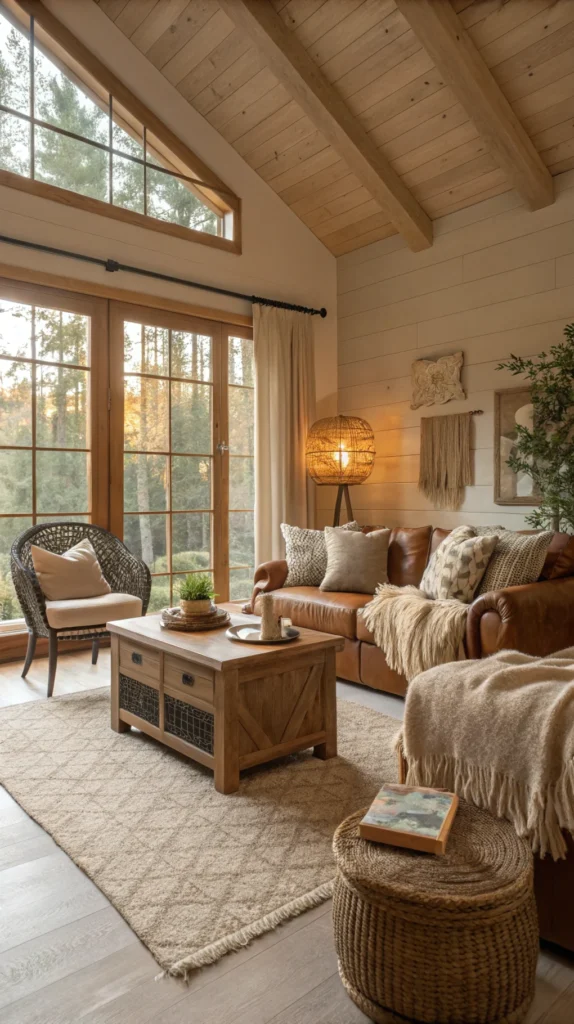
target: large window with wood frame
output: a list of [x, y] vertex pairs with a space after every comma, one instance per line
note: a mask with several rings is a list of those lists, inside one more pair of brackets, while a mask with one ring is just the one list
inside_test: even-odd
[[24, 628], [10, 575], [10, 547], [19, 534], [34, 524], [58, 519], [90, 521], [109, 528], [148, 564], [153, 577], [150, 613], [177, 602], [181, 581], [187, 573], [210, 572], [219, 601], [249, 598], [254, 566], [254, 378], [252, 330], [205, 319], [0, 279], [0, 630]]
[[[202, 180], [188, 163], [166, 145], [154, 120], [155, 131], [141, 119], [140, 105], [130, 109], [129, 97], [123, 89], [121, 99], [66, 51], [57, 40], [50, 36], [37, 17], [30, 16], [16, 0], [0, 0], [0, 183], [17, 185], [17, 177], [28, 179], [30, 187], [51, 198], [70, 201], [70, 192], [76, 197], [75, 204], [139, 223], [194, 233], [199, 241], [203, 235], [223, 243], [233, 243], [237, 232], [236, 215], [238, 211], [236, 198], [213, 177], [211, 181]], [[48, 11], [49, 25], [59, 25]]]

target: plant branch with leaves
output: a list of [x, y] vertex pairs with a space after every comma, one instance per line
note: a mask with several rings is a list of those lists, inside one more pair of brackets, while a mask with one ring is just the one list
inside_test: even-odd
[[564, 328], [565, 340], [533, 358], [511, 356], [509, 360], [500, 363], [497, 369], [505, 369], [514, 375], [525, 376], [530, 388], [533, 408], [533, 428], [517, 425], [515, 452], [507, 459], [509, 467], [516, 473], [524, 472], [533, 479], [536, 490], [541, 496], [541, 501], [537, 508], [526, 517], [527, 522], [536, 529], [553, 529], [574, 533], [574, 322]]

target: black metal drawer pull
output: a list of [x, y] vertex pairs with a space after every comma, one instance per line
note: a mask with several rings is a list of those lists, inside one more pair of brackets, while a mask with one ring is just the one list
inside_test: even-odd
[[185, 685], [193, 686], [195, 682], [195, 678], [194, 675], [187, 673], [182, 673], [182, 683]]
[[138, 665], [142, 665], [143, 661], [143, 657], [140, 653], [132, 652], [131, 657], [131, 659], [133, 663]]

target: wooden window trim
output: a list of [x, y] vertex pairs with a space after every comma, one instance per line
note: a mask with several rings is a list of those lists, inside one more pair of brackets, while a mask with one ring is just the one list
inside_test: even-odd
[[[61, 49], [59, 54], [61, 63], [68, 57], [72, 77], [81, 78], [83, 72], [110, 93], [118, 103], [157, 138], [160, 150], [164, 146], [176, 169], [191, 171], [206, 183], [196, 190], [209, 207], [217, 209], [221, 215], [233, 213], [233, 239], [217, 236], [141, 214], [95, 199], [6, 171], [0, 171], [0, 184], [67, 205], [114, 219], [237, 254], [241, 254], [241, 201], [217, 175], [141, 101], [64, 25], [38, 0], [1, 0], [11, 15], [21, 21], [22, 11], [31, 16]], [[210, 190], [210, 184], [219, 191]], [[88, 88], [94, 89], [91, 80]]]
[[[12, 281], [16, 281], [99, 297], [137, 306], [145, 305], [146, 307], [219, 322], [232, 326], [237, 335], [241, 337], [241, 329], [250, 331], [253, 321], [251, 316], [166, 298], [119, 288], [109, 285], [81, 279], [74, 279], [43, 271], [0, 263], [0, 278]], [[248, 333], [247, 337], [253, 336]]]
[[192, 241], [235, 254], [241, 254], [241, 247], [238, 239], [228, 239], [202, 232], [135, 212], [127, 209], [42, 182], [21, 176], [9, 171], [0, 170], [0, 185], [57, 202], [63, 205], [110, 218], [114, 220], [153, 230], [162, 234], [166, 234], [188, 241]]

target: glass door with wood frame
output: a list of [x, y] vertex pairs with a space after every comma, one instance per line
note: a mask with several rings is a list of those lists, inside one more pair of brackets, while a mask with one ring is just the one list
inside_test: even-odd
[[89, 521], [108, 526], [107, 347], [105, 332], [106, 303], [101, 300], [57, 290], [0, 279], [0, 618], [4, 629], [23, 629], [22, 614], [10, 576], [10, 547], [19, 534], [37, 523], [61, 520]]
[[[126, 545], [147, 563], [152, 574], [151, 612], [178, 603], [181, 582], [188, 573], [210, 573], [220, 603], [230, 597], [230, 537], [242, 534], [242, 545], [232, 545], [231, 597], [249, 596], [252, 573], [249, 561], [249, 522], [230, 525], [237, 507], [252, 515], [252, 459], [253, 403], [246, 399], [234, 404], [235, 390], [248, 392], [247, 369], [237, 347], [252, 345], [247, 331], [244, 338], [233, 339], [220, 323], [142, 307], [111, 303], [111, 529], [123, 538]], [[236, 450], [241, 452], [241, 461], [230, 471]], [[250, 578], [238, 584], [239, 577], [249, 568]], [[243, 490], [236, 482], [244, 474]], [[230, 513], [230, 493], [234, 510]]]

